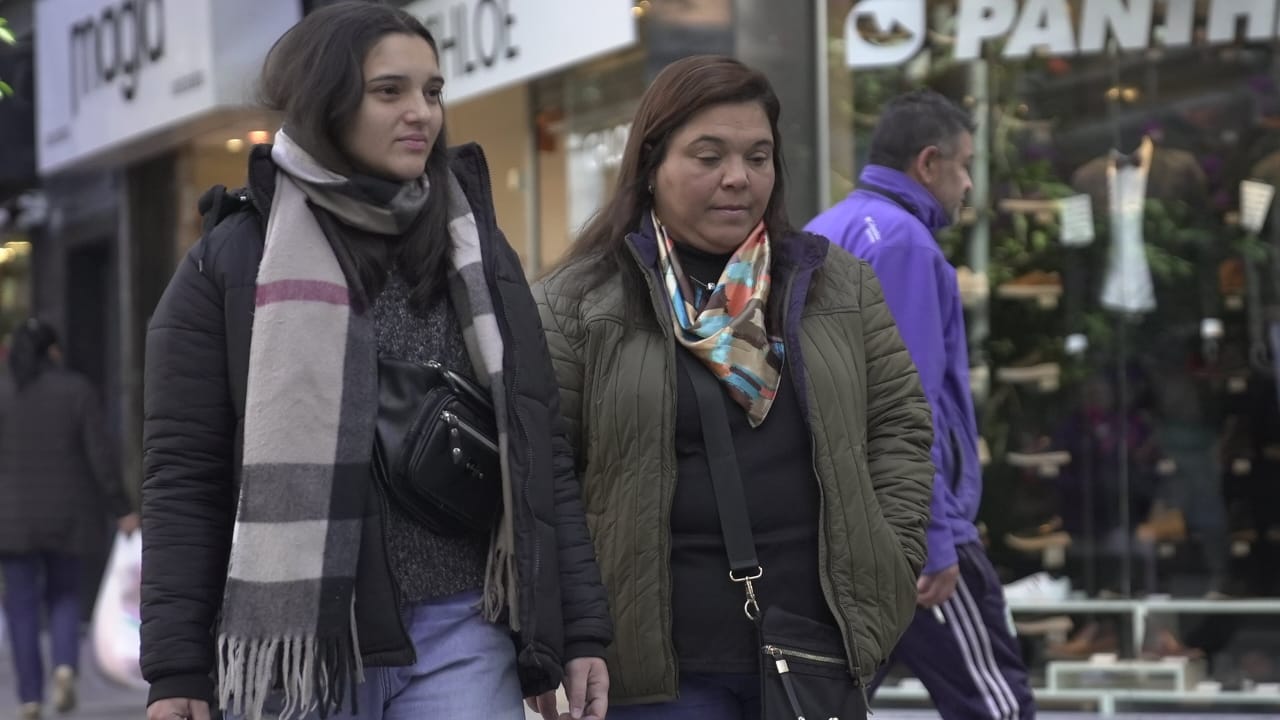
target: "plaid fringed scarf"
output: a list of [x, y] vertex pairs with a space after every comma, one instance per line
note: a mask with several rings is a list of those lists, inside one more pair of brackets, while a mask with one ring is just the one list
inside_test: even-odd
[[716, 286], [701, 309], [696, 306], [692, 289], [680, 265], [673, 242], [661, 222], [653, 215], [659, 255], [659, 266], [669, 298], [678, 341], [706, 364], [727, 388], [731, 397], [746, 410], [751, 427], [758, 427], [765, 419], [777, 392], [785, 356], [783, 341], [767, 335], [766, 310], [771, 284], [771, 258], [769, 242], [763, 221], [756, 227], [729, 260]]
[[[380, 191], [377, 183], [353, 181], [324, 169], [281, 130], [271, 153], [279, 171], [258, 276], [249, 363], [241, 488], [217, 644], [220, 705], [250, 720], [260, 720], [268, 692], [283, 687], [285, 720], [317, 710], [330, 714], [355, 696], [354, 683], [364, 681], [354, 617], [354, 592], [363, 518], [372, 480], [370, 465], [378, 397], [375, 329], [371, 315], [356, 307], [341, 265], [308, 205], [308, 200], [330, 211], [350, 226], [381, 234], [403, 233], [421, 212], [431, 192], [425, 177]], [[511, 507], [502, 369], [503, 345], [483, 271], [476, 222], [456, 177], [449, 176], [450, 291], [476, 372], [491, 388], [497, 414], [506, 506]], [[485, 614], [495, 621], [508, 606], [516, 619], [512, 523], [505, 512], [495, 535], [486, 577]]]

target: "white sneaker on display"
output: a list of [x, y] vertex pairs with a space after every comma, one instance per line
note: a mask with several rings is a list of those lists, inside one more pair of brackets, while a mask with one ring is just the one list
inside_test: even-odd
[[1071, 591], [1071, 583], [1069, 578], [1054, 579], [1046, 572], [1039, 572], [1006, 585], [1004, 591], [1006, 602], [1019, 603], [1044, 603], [1059, 602], [1067, 600]]

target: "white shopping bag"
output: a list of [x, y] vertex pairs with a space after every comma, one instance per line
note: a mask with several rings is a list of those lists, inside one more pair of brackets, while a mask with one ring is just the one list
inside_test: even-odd
[[142, 547], [141, 531], [130, 534], [117, 533], [94, 610], [92, 621], [92, 640], [94, 652], [100, 670], [108, 679], [129, 687], [144, 688], [148, 685], [142, 678], [139, 664], [140, 652], [140, 594]]

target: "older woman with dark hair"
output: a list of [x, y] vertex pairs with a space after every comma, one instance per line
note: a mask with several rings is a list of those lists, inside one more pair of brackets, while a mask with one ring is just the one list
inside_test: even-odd
[[7, 358], [13, 385], [0, 401], [0, 566], [3, 570], [4, 609], [12, 646], [22, 720], [39, 719], [43, 702], [45, 672], [39, 637], [43, 614], [47, 618], [54, 666], [52, 703], [59, 712], [68, 712], [76, 706], [75, 679], [79, 664], [82, 557], [99, 553], [107, 539], [107, 514], [116, 518], [119, 530], [132, 533], [139, 525], [122, 483], [115, 453], [111, 450], [96, 390], [87, 378], [62, 366], [57, 334], [49, 324], [33, 318], [22, 323], [13, 333]]
[[[835, 663], [859, 682], [870, 680], [912, 618], [932, 479], [930, 415], [919, 382], [871, 270], [823, 238], [794, 231], [786, 218], [779, 101], [764, 75], [730, 58], [699, 55], [663, 69], [640, 101], [612, 198], [583, 232], [569, 255], [534, 288], [559, 378], [562, 404], [581, 472], [587, 515], [618, 635], [608, 655], [613, 718], [736, 720], [761, 716], [760, 648], [752, 621], [779, 608], [838, 637]], [[729, 561], [720, 481], [739, 483], [756, 555], [746, 570]]]
[[608, 685], [602, 655], [612, 633], [569, 449], [563, 433], [554, 374], [519, 260], [496, 226], [487, 166], [478, 146], [447, 150], [438, 49], [430, 32], [409, 13], [383, 4], [343, 1], [312, 12], [279, 40], [266, 59], [261, 85], [265, 103], [284, 117], [274, 143], [251, 152], [246, 192], [210, 196], [205, 235], [181, 263], [150, 324], [146, 350], [142, 670], [151, 684], [149, 720], [208, 719], [215, 703], [238, 717], [442, 718], [519, 720], [522, 698], [554, 690], [563, 679], [573, 704], [603, 708]]

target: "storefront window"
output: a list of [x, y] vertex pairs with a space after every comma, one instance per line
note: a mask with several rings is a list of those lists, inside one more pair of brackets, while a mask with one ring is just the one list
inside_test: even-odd
[[591, 62], [580, 67], [539, 80], [533, 84], [535, 125], [538, 145], [540, 232], [539, 262], [542, 268], [552, 265], [567, 249], [583, 226], [607, 200], [617, 181], [617, 171], [630, 129], [630, 122], [646, 84], [643, 49], [633, 49]]
[[[828, 205], [850, 193], [866, 159], [866, 146], [883, 102], [904, 90], [929, 86], [971, 109], [979, 125], [970, 212], [940, 240], [960, 277], [970, 335], [972, 376], [985, 457], [982, 523], [1045, 701], [1076, 702], [1059, 690], [1104, 682], [1114, 689], [1168, 691], [1152, 703], [1175, 701], [1185, 692], [1211, 690], [1219, 705], [1254, 703], [1259, 685], [1280, 681], [1280, 644], [1256, 633], [1280, 623], [1280, 504], [1280, 402], [1276, 387], [1279, 334], [1280, 228], [1268, 196], [1280, 177], [1280, 61], [1269, 3], [1029, 2], [942, 1], [896, 3], [827, 1]], [[1187, 671], [1142, 676], [1132, 667], [1139, 658], [1164, 660]], [[1117, 664], [1086, 677], [1062, 662], [1114, 657]], [[1016, 580], [1047, 572], [1049, 592], [1029, 595]], [[861, 49], [862, 67], [850, 68], [850, 48]]]
[[449, 143], [477, 142], [483, 147], [489, 166], [498, 222], [529, 273], [535, 274], [553, 264], [566, 250], [580, 228], [603, 203], [614, 184], [632, 113], [644, 86], [643, 52], [633, 49], [604, 56], [526, 84], [515, 85], [449, 105]]
[[530, 125], [529, 92], [525, 85], [517, 85], [452, 105], [446, 95], [448, 141], [452, 145], [468, 142], [478, 142], [484, 150], [489, 167], [496, 215], [500, 226], [528, 269], [530, 248], [533, 187], [533, 149], [529, 129]]

